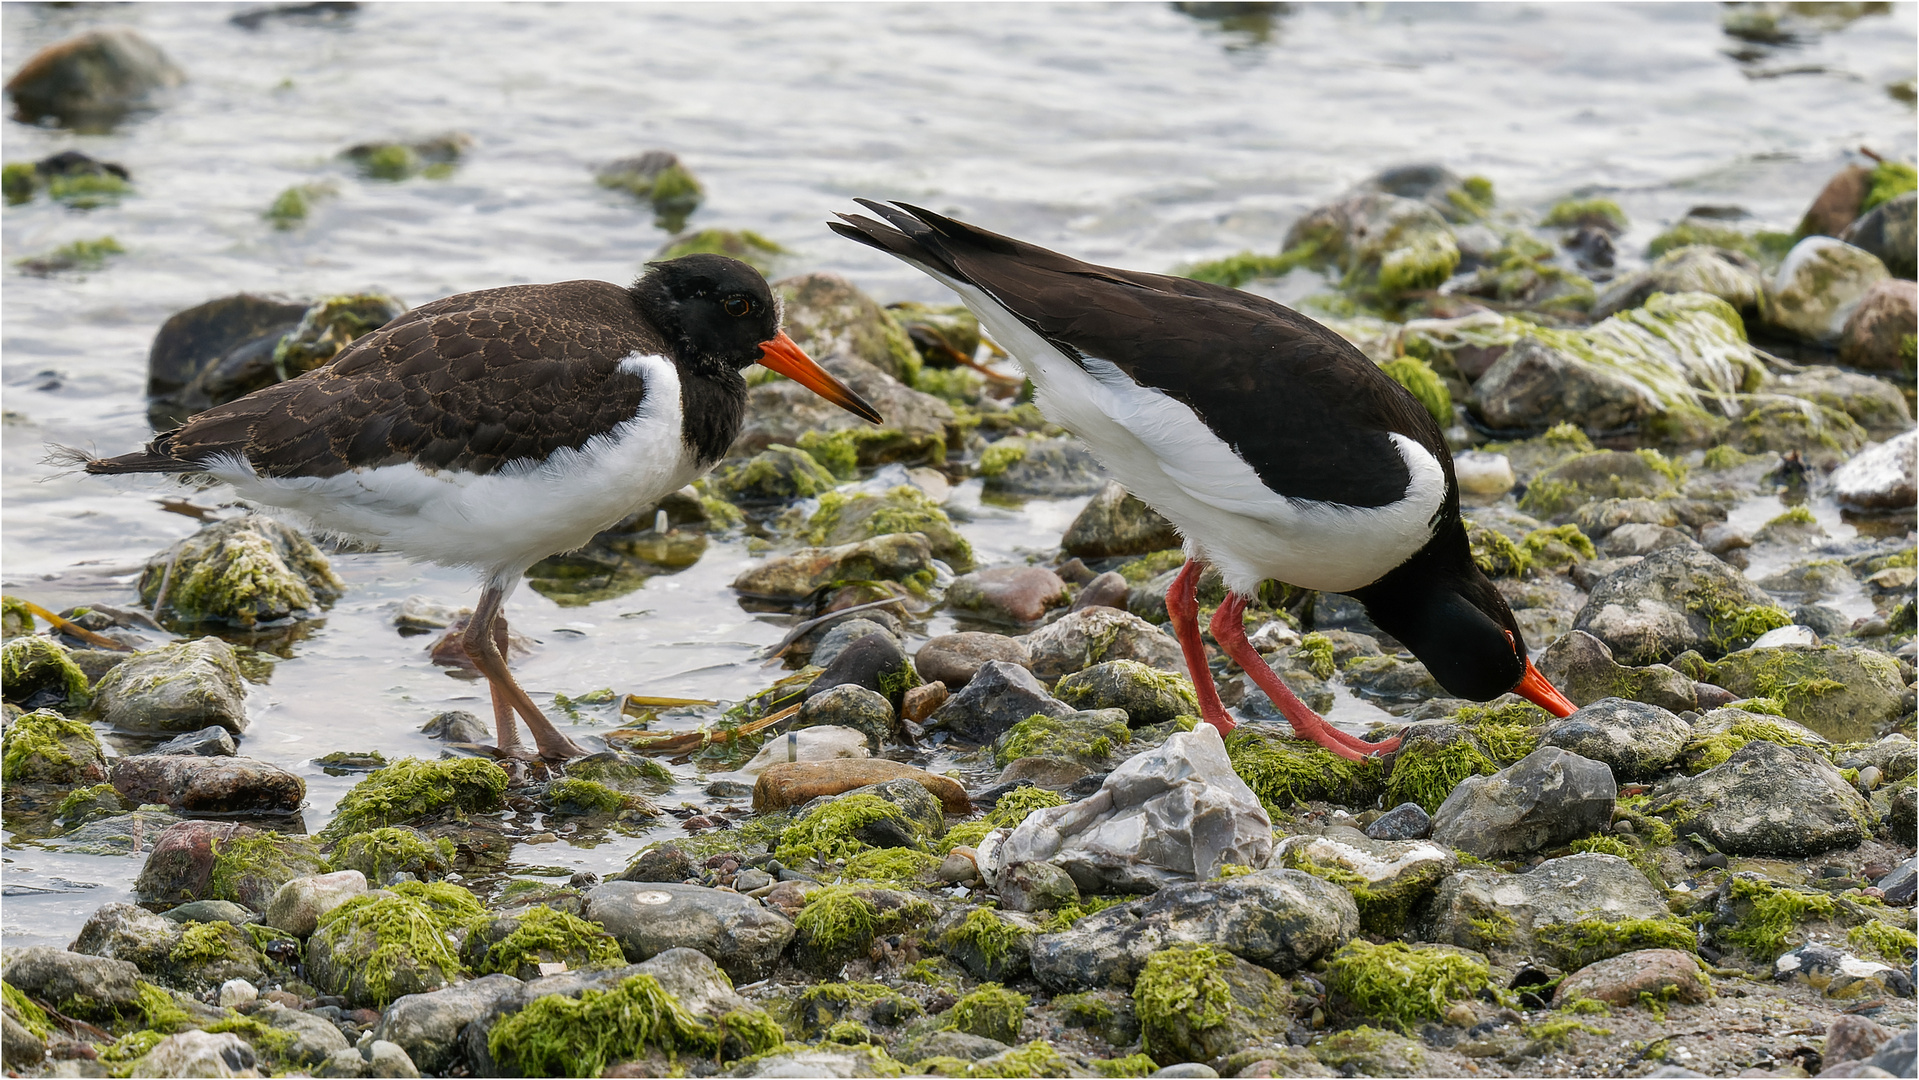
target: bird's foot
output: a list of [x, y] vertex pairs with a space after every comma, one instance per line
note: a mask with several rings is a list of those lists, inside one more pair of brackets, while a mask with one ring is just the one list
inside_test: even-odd
[[539, 757], [545, 761], [558, 764], [588, 756], [593, 752], [576, 743], [565, 735], [555, 731], [554, 738], [543, 742], [540, 749]]

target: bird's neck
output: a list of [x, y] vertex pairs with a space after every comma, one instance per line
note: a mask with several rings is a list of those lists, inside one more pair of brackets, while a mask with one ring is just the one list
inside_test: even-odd
[[1457, 506], [1449, 500], [1429, 541], [1407, 560], [1376, 581], [1349, 594], [1362, 603], [1377, 626], [1410, 647], [1414, 647], [1413, 638], [1422, 636], [1423, 615], [1446, 597], [1466, 593], [1468, 580], [1476, 569]]
[[680, 370], [683, 438], [694, 453], [701, 469], [708, 469], [724, 457], [742, 428], [748, 387], [740, 370], [724, 365], [683, 365]]

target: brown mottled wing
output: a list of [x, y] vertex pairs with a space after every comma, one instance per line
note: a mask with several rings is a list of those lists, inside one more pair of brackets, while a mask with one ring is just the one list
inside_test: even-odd
[[262, 476], [327, 477], [356, 468], [411, 462], [438, 469], [487, 474], [513, 462], [542, 460], [561, 448], [577, 448], [635, 415], [645, 391], [643, 378], [619, 371], [620, 360], [633, 353], [662, 355], [664, 346], [636, 310], [627, 291], [607, 282], [579, 281], [469, 292], [424, 305], [357, 341], [326, 366], [197, 415], [149, 444], [148, 453], [200, 465], [219, 455], [244, 455]]

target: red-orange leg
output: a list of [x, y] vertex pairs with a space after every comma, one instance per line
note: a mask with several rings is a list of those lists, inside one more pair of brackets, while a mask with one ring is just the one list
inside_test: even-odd
[[1171, 584], [1166, 595], [1167, 608], [1192, 679], [1203, 720], [1216, 728], [1222, 736], [1238, 726], [1227, 714], [1213, 682], [1199, 626], [1197, 592], [1203, 566], [1199, 561], [1189, 559]]
[[1371, 754], [1390, 752], [1399, 745], [1398, 738], [1377, 743], [1368, 743], [1329, 724], [1295, 695], [1255, 650], [1245, 636], [1242, 622], [1246, 599], [1231, 592], [1217, 610], [1211, 624], [1213, 636], [1223, 649], [1260, 687], [1288, 721], [1297, 737], [1313, 741], [1332, 752], [1352, 760], [1360, 760]]

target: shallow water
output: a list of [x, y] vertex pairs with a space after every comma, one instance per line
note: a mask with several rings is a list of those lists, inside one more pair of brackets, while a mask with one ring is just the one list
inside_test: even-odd
[[[238, 5], [0, 7], [0, 59], [9, 73], [42, 45], [107, 21], [136, 24], [192, 76], [161, 110], [99, 137], [6, 125], [5, 159], [30, 161], [70, 147], [131, 168], [139, 193], [118, 206], [80, 213], [39, 200], [0, 215], [0, 249], [10, 261], [77, 239], [114, 235], [129, 251], [97, 273], [40, 279], [6, 271], [0, 365], [7, 415], [0, 446], [5, 588], [55, 609], [85, 600], [126, 603], [140, 563], [197, 524], [158, 507], [166, 488], [51, 476], [41, 460], [47, 441], [124, 453], [144, 440], [144, 358], [154, 330], [172, 312], [242, 289], [299, 296], [382, 288], [413, 304], [477, 287], [582, 277], [627, 281], [666, 238], [626, 196], [594, 186], [592, 166], [657, 146], [675, 150], [706, 183], [709, 198], [690, 225], [756, 229], [795, 250], [788, 268], [843, 271], [881, 299], [948, 300], [933, 282], [827, 232], [821, 222], [856, 196], [911, 200], [1092, 259], [1156, 271], [1250, 247], [1272, 251], [1298, 213], [1385, 166], [1427, 159], [1494, 180], [1503, 207], [1541, 208], [1571, 193], [1608, 193], [1634, 218], [1625, 254], [1697, 203], [1741, 204], [1766, 228], [1788, 228], [1846, 152], [1860, 145], [1911, 158], [1914, 114], [1883, 87], [1914, 75], [1915, 9], [1911, 3], [1747, 63], [1729, 57], [1716, 6], [1306, 6], [1265, 23], [1233, 28], [1148, 3], [1116, 5], [372, 5], [333, 25], [272, 22], [252, 33], [226, 22]], [[253, 692], [244, 752], [298, 771], [310, 784], [306, 825], [317, 830], [355, 777], [327, 777], [310, 759], [340, 749], [435, 755], [417, 726], [447, 707], [487, 713], [482, 691], [426, 663], [423, 638], [400, 639], [390, 614], [409, 593], [469, 604], [475, 591], [464, 575], [371, 553], [334, 559], [351, 590]], [[754, 655], [784, 633], [783, 621], [742, 612], [727, 585], [751, 556], [738, 540], [715, 543], [698, 565], [616, 600], [565, 610], [523, 588], [508, 607], [516, 626], [543, 642], [517, 669], [537, 698], [596, 689], [737, 699], [775, 677]], [[64, 943], [98, 904], [125, 897], [140, 860], [57, 855], [16, 845], [5, 854], [7, 944]], [[452, 178], [386, 183], [357, 179], [334, 155], [355, 142], [449, 132], [466, 131], [475, 145]], [[964, 529], [987, 563], [1050, 554], [1079, 499], [978, 514]], [[600, 846], [524, 845], [513, 856], [523, 865], [615, 871], [642, 838], [615, 838]], [[275, 232], [260, 214], [285, 187], [330, 178], [341, 188], [300, 230]], [[1760, 499], [1739, 513], [1761, 522], [1779, 510]], [[1347, 698], [1337, 716], [1357, 722], [1372, 708]], [[1818, 512], [1835, 536], [1846, 531], [1828, 505]], [[1295, 274], [1286, 296], [1317, 287]]]

